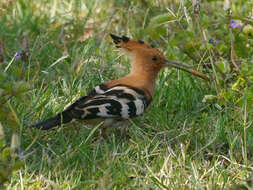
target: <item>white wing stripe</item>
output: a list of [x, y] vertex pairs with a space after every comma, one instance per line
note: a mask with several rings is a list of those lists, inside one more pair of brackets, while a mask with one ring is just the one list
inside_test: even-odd
[[136, 107], [136, 115], [140, 115], [143, 114], [144, 110], [144, 104], [142, 100], [138, 99], [134, 101], [134, 103]]
[[96, 85], [95, 90], [97, 94], [101, 94], [105, 92], [105, 91], [100, 88], [100, 86], [97, 86]]
[[126, 119], [129, 118], [129, 106], [127, 104], [123, 103], [121, 103], [122, 109], [121, 107], [121, 112], [120, 113], [122, 117]]
[[[97, 108], [99, 108], [99, 113], [98, 111], [97, 116], [107, 117], [111, 116], [109, 117], [113, 116], [113, 115], [106, 113], [108, 112], [108, 108], [107, 110], [106, 106], [110, 106], [112, 105], [108, 103], [106, 104], [101, 105]], [[90, 107], [92, 107], [91, 105]], [[94, 107], [96, 107], [95, 105]]]

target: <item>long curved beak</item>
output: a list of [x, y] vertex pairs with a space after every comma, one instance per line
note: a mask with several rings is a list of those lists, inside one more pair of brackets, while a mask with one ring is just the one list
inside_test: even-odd
[[192, 74], [201, 78], [207, 81], [210, 81], [210, 78], [206, 75], [202, 73], [195, 70], [191, 69], [191, 66], [175, 61], [173, 61], [165, 60], [165, 66], [170, 67], [176, 68]]

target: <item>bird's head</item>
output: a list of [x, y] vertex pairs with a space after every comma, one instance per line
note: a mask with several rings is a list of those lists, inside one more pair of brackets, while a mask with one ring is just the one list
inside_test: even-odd
[[152, 46], [149, 45], [140, 40], [132, 40], [125, 36], [119, 37], [115, 35], [111, 34], [111, 36], [117, 48], [121, 48], [131, 59], [132, 61], [132, 65], [133, 69], [139, 69], [142, 71], [153, 71], [158, 73], [160, 70], [162, 68], [166, 65], [166, 61], [164, 56], [162, 52]]
[[110, 34], [111, 37], [117, 48], [121, 48], [132, 60], [132, 72], [143, 73], [147, 72], [150, 73], [154, 73], [156, 76], [162, 68], [167, 67], [172, 67], [183, 70], [206, 80], [210, 80], [207, 76], [197, 71], [190, 69], [187, 65], [173, 61], [168, 61], [165, 57], [161, 51], [148, 44], [147, 44], [140, 40], [133, 40], [125, 36], [120, 37], [112, 34]]

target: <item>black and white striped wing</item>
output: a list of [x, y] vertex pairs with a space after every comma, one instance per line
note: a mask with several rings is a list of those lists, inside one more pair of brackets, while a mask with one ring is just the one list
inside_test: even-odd
[[102, 86], [100, 85], [95, 88], [87, 97], [85, 100], [80, 99], [72, 105], [73, 110], [72, 111], [76, 112], [76, 117], [78, 114], [78, 119], [82, 119], [87, 120], [85, 119], [108, 118], [116, 118], [114, 117], [126, 119], [135, 117], [143, 114], [145, 109], [146, 109], [150, 102], [144, 91], [130, 86], [124, 85], [117, 85], [110, 88], [106, 88], [106, 86]]
[[115, 118], [126, 119], [135, 117], [141, 115], [150, 103], [151, 99], [148, 98], [144, 91], [130, 86], [124, 85], [117, 85], [109, 88], [105, 85], [101, 84], [95, 88], [86, 96], [82, 97], [68, 107], [62, 112], [53, 117], [38, 123], [34, 124], [31, 126], [42, 130], [47, 130], [59, 125], [70, 122], [74, 119], [88, 120], [92, 119], [107, 118]]

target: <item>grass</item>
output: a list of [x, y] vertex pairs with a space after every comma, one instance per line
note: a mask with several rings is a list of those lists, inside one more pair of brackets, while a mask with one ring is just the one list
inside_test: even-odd
[[[160, 73], [155, 92], [155, 96], [150, 109], [144, 116], [131, 121], [131, 126], [123, 131], [119, 129], [109, 129], [106, 134], [102, 134], [99, 126], [89, 129], [79, 122], [72, 123], [51, 131], [38, 131], [27, 127], [32, 123], [45, 119], [62, 110], [81, 95], [84, 95], [99, 83], [120, 77], [129, 71], [129, 60], [123, 56], [119, 56], [107, 34], [111, 33], [122, 34], [149, 42], [154, 41], [159, 48], [164, 50], [167, 57], [176, 60], [188, 60], [187, 55], [178, 49], [165, 43], [181, 44], [172, 40], [176, 38], [176, 32], [171, 32], [171, 37], [166, 38], [166, 43], [160, 39], [152, 40], [152, 36], [156, 38], [151, 29], [147, 34], [149, 20], [161, 12], [166, 12], [165, 7], [178, 7], [183, 6], [177, 1], [166, 2], [156, 1], [70, 1], [31, 1], [19, 0], [15, 2], [6, 0], [0, 3], [0, 41], [4, 46], [4, 60], [0, 66], [0, 72], [8, 74], [8, 82], [15, 87], [16, 92], [22, 91], [19, 96], [11, 97], [4, 105], [9, 116], [1, 121], [5, 134], [4, 143], [9, 147], [13, 131], [17, 131], [21, 144], [18, 151], [24, 151], [23, 167], [13, 172], [8, 181], [2, 185], [2, 189], [181, 189], [252, 189], [251, 179], [253, 166], [252, 153], [253, 143], [252, 110], [247, 100], [242, 101], [238, 104], [229, 101], [223, 104], [219, 104], [218, 100], [207, 102], [201, 102], [206, 94], [216, 94], [216, 90], [214, 83], [208, 84], [202, 80], [175, 70], [167, 69]], [[29, 55], [26, 61], [17, 60], [11, 61], [15, 53], [25, 49], [25, 44], [29, 44]], [[192, 6], [190, 2], [185, 2], [185, 6], [190, 10]], [[215, 9], [215, 4], [210, 3], [203, 4]], [[243, 7], [239, 0], [235, 6]], [[247, 56], [246, 60], [251, 60], [252, 56]], [[4, 71], [9, 63], [8, 71]]]

